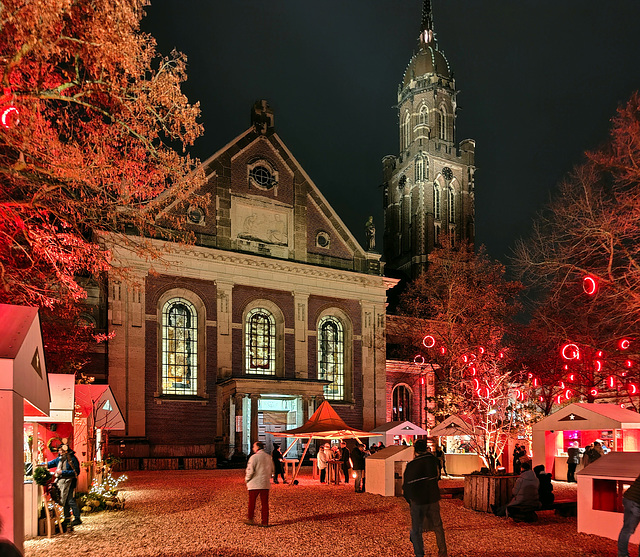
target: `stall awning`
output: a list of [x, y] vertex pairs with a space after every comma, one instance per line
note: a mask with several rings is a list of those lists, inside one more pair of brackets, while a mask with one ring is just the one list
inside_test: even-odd
[[25, 416], [25, 421], [44, 423], [49, 422], [62, 423], [64, 422], [69, 423], [73, 422], [74, 416], [74, 394], [75, 376], [72, 374], [48, 374], [51, 397], [49, 416]]
[[93, 415], [94, 421], [94, 427], [98, 429], [119, 430], [125, 429], [125, 422], [113, 393], [108, 385], [78, 384], [75, 391], [76, 397], [76, 408], [84, 418]]
[[373, 434], [399, 436], [425, 436], [430, 434], [426, 430], [408, 421], [392, 421], [375, 428], [370, 432]]
[[310, 438], [333, 439], [339, 439], [375, 436], [376, 434], [356, 429], [350, 427], [342, 420], [331, 406], [326, 399], [303, 426], [291, 430], [274, 432], [267, 432], [280, 437]]
[[640, 429], [640, 413], [621, 408], [617, 405], [611, 404], [581, 403], [574, 403], [563, 408], [533, 425], [533, 431], [559, 431], [572, 430], [577, 431], [600, 430], [629, 429]]

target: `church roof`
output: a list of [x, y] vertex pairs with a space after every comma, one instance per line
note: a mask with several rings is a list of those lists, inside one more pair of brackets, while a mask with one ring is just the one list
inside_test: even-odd
[[430, 74], [434, 74], [448, 78], [452, 77], [451, 76], [449, 64], [443, 53], [438, 50], [432, 45], [425, 45], [423, 44], [418, 52], [414, 54], [405, 71], [403, 78], [403, 87], [406, 87], [412, 80], [424, 75]]

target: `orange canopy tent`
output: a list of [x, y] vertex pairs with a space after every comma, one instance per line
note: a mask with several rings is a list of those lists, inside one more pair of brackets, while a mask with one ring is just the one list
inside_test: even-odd
[[297, 468], [292, 479], [292, 484], [298, 474], [301, 466], [310, 444], [313, 439], [341, 439], [367, 437], [379, 435], [375, 433], [372, 433], [349, 427], [338, 415], [326, 399], [321, 404], [311, 417], [301, 427], [281, 432], [266, 432], [279, 436], [293, 437], [294, 441], [289, 445], [283, 455], [284, 457], [299, 439], [308, 439], [308, 440]]

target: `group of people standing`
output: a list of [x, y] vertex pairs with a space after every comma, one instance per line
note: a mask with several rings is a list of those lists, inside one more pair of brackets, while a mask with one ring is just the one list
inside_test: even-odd
[[567, 450], [567, 482], [576, 483], [575, 472], [578, 465], [582, 459], [583, 468], [587, 466], [605, 454], [602, 444], [598, 439], [593, 444], [589, 444], [583, 449], [579, 447], [578, 441], [574, 441]]
[[365, 486], [365, 458], [371, 454], [364, 444], [358, 441], [352, 451], [349, 449], [345, 441], [341, 441], [339, 445], [333, 447], [327, 442], [319, 448], [317, 455], [317, 464], [320, 475], [320, 483], [326, 483], [329, 481], [328, 474], [329, 465], [331, 462], [340, 463], [340, 467], [346, 484], [350, 483], [350, 470], [353, 470], [355, 478], [355, 492], [360, 493], [364, 492]]

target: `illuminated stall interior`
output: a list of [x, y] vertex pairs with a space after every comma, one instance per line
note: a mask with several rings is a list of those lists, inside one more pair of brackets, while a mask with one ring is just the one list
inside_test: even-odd
[[[614, 452], [627, 452], [640, 451], [640, 414], [612, 404], [574, 403], [563, 408], [533, 425], [533, 458], [534, 466], [543, 464], [556, 480], [567, 480], [567, 450], [572, 443], [577, 441], [581, 449], [599, 439], [607, 449]], [[582, 470], [582, 462], [578, 465], [577, 470]]]
[[459, 475], [468, 474], [481, 469], [484, 465], [482, 460], [472, 448], [471, 426], [458, 416], [451, 416], [430, 430], [430, 436], [438, 438], [438, 444], [442, 446], [445, 453], [446, 468], [449, 475]]

